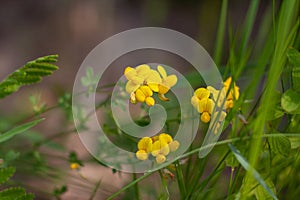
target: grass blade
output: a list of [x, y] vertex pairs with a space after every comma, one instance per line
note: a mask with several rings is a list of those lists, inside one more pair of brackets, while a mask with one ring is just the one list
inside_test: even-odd
[[24, 124], [23, 124], [12, 129], [0, 135], [0, 143], [4, 142], [10, 139], [16, 135], [21, 133], [31, 128], [43, 120], [45, 119], [38, 119], [36, 120], [35, 120], [31, 122]]
[[252, 173], [253, 177], [258, 181], [267, 192], [271, 195], [273, 199], [278, 200], [278, 198], [276, 196], [268, 186], [261, 176], [260, 175], [248, 162], [240, 153], [230, 142], [228, 145], [231, 150], [235, 156], [236, 158], [239, 162], [247, 171]]

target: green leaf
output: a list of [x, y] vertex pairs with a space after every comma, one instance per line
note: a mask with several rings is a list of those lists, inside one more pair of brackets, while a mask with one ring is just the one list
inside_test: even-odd
[[289, 62], [293, 65], [292, 72], [292, 77], [293, 89], [299, 92], [300, 90], [300, 54], [297, 50], [293, 48], [289, 48], [287, 52], [287, 56], [289, 60]]
[[1, 168], [0, 171], [0, 184], [2, 184], [6, 182], [6, 180], [7, 182], [9, 178], [12, 177], [15, 172], [15, 168], [13, 167], [8, 167], [6, 168]]
[[21, 196], [27, 195], [26, 194], [26, 193], [25, 189], [19, 187], [15, 187], [13, 188], [9, 188], [4, 190], [0, 192], [0, 199], [3, 200], [13, 200]]
[[289, 47], [291, 48], [288, 48], [287, 52], [287, 56], [289, 60], [290, 63], [295, 66], [299, 68], [300, 68], [300, 54], [295, 48]]
[[58, 69], [58, 67], [50, 63], [55, 62], [57, 62], [58, 55], [51, 55], [49, 56], [45, 56], [29, 62], [25, 64], [25, 65], [14, 72], [7, 77], [1, 82], [0, 83], [0, 98], [2, 98], [14, 92], [18, 91], [18, 90], [21, 86], [36, 83], [42, 80], [42, 77], [45, 76], [51, 75], [54, 71]]
[[227, 156], [227, 157], [225, 161], [226, 165], [227, 166], [233, 168], [237, 167], [239, 164], [239, 163], [232, 152]]
[[271, 189], [270, 188], [266, 183], [261, 176], [249, 163], [240, 153], [233, 145], [229, 143], [228, 145], [231, 150], [232, 151], [239, 162], [246, 170], [251, 172], [252, 175], [266, 191], [273, 199], [278, 200], [278, 199]]
[[0, 135], [0, 143], [8, 140], [16, 135], [21, 133], [29, 129], [37, 124], [43, 120], [45, 119], [38, 119], [36, 120], [35, 120], [31, 122], [24, 124], [23, 124], [8, 131]]
[[284, 110], [288, 113], [293, 114], [300, 114], [300, 94], [295, 91], [291, 89], [288, 89], [282, 96], [281, 101], [281, 105]]
[[287, 157], [289, 154], [291, 149], [291, 145], [290, 141], [287, 137], [283, 136], [279, 136], [277, 137], [272, 137], [268, 138], [269, 143], [272, 151], [276, 154], [279, 154], [285, 157]]
[[27, 194], [17, 197], [16, 200], [33, 200], [34, 198], [34, 194], [30, 193], [28, 194]]
[[300, 147], [300, 134], [299, 137], [291, 137], [289, 138], [291, 146], [291, 149], [296, 149]]
[[281, 106], [281, 96], [282, 96], [280, 92], [276, 91], [273, 96], [273, 101], [271, 102], [272, 106], [270, 112], [267, 113], [267, 120], [269, 121], [277, 119], [280, 117], [282, 117], [284, 114], [284, 112]]

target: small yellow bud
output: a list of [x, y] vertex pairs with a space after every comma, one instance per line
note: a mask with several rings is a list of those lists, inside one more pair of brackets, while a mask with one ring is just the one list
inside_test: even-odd
[[141, 89], [137, 89], [135, 93], [136, 100], [140, 102], [144, 102], [146, 97], [144, 93], [143, 93]]
[[210, 121], [210, 116], [208, 112], [204, 112], [202, 113], [200, 118], [202, 122], [207, 123]]
[[155, 103], [155, 101], [153, 97], [146, 97], [145, 101], [148, 106], [153, 106]]
[[148, 153], [144, 150], [139, 150], [136, 152], [136, 156], [138, 159], [143, 161], [148, 159]]
[[177, 150], [179, 148], [180, 144], [177, 140], [175, 140], [170, 143], [169, 144], [170, 151], [173, 152]]
[[71, 163], [70, 166], [71, 169], [74, 170], [81, 168], [79, 167], [81, 166], [77, 163]]
[[151, 90], [149, 86], [144, 85], [139, 88], [145, 95], [145, 96], [149, 97], [153, 95], [153, 91]]
[[166, 161], [166, 157], [164, 155], [160, 154], [159, 153], [156, 157], [156, 162], [159, 164], [164, 163]]

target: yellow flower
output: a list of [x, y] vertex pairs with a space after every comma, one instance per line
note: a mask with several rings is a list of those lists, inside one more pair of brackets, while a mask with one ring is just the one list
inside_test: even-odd
[[[219, 130], [221, 124], [225, 119], [227, 114], [225, 113], [227, 112], [221, 111], [217, 111], [219, 112], [215, 112], [213, 115], [211, 123], [209, 128], [212, 129], [210, 128], [214, 129], [211, 131], [215, 134], [217, 134]], [[218, 119], [216, 118], [219, 117]], [[212, 127], [213, 126], [215, 127]]]
[[70, 163], [70, 167], [72, 170], [76, 170], [80, 168], [80, 165], [77, 163]]
[[138, 143], [138, 149], [140, 150], [144, 150], [145, 152], [150, 153], [152, 150], [152, 139], [149, 137], [143, 137]]
[[230, 89], [230, 90], [227, 96], [227, 100], [225, 106], [226, 104], [226, 109], [230, 109], [233, 108], [234, 102], [235, 101], [238, 99], [240, 94], [239, 93], [239, 87], [234, 83], [232, 88], [230, 88], [231, 83], [232, 81], [232, 77], [230, 77], [223, 83], [226, 93], [227, 93], [229, 89]]
[[198, 111], [199, 103], [202, 99], [204, 99], [209, 98], [210, 94], [210, 91], [205, 88], [198, 88], [194, 93], [194, 95], [191, 100], [191, 102], [195, 109], [196, 108]]
[[222, 107], [223, 104], [226, 100], [225, 96], [226, 98], [226, 92], [225, 88], [223, 88], [220, 90], [218, 90], [211, 86], [207, 86], [207, 88], [210, 92], [212, 95], [212, 99], [213, 97], [214, 102], [217, 102], [218, 107]]
[[205, 99], [200, 100], [198, 108], [198, 112], [202, 115], [201, 116], [200, 118], [202, 122], [206, 123], [210, 121], [210, 115], [211, 115], [215, 104], [214, 103], [212, 99], [208, 98], [203, 98]]
[[156, 157], [159, 154], [168, 155], [170, 151], [169, 147], [166, 141], [162, 140], [159, 140], [153, 143], [153, 147], [152, 152], [151, 151], [152, 156]]
[[166, 133], [162, 133], [161, 135], [155, 136], [151, 138], [149, 137], [145, 137], [141, 139], [138, 143], [138, 150], [136, 153], [136, 157], [140, 160], [147, 160], [150, 153], [154, 157], [155, 157], [157, 163], [159, 164], [165, 162], [167, 158], [165, 157], [171, 152], [176, 151], [179, 147], [180, 145], [178, 141], [172, 139], [170, 135]]
[[[220, 90], [217, 90], [211, 86], [208, 86], [207, 88], [212, 94], [214, 101], [218, 103], [217, 104], [220, 108], [223, 104], [225, 100], [224, 108], [228, 110], [229, 109], [233, 108], [234, 102], [236, 100], [239, 98], [239, 88], [234, 82], [233, 88], [230, 88], [230, 85], [232, 81], [232, 79], [230, 76], [223, 84], [224, 87], [219, 91]], [[227, 91], [230, 90], [229, 92]], [[227, 98], [226, 96], [227, 93]]]
[[132, 103], [141, 102], [147, 102], [145, 103], [149, 106], [153, 106], [155, 103], [155, 101], [153, 97], [152, 98], [153, 92], [149, 86], [143, 85], [144, 86], [140, 86], [134, 93], [133, 92], [130, 98]]
[[126, 91], [130, 94], [135, 91], [142, 85], [148, 85], [153, 91], [158, 92], [158, 86], [161, 82], [162, 81], [160, 76], [158, 72], [154, 70], [151, 69], [148, 65], [144, 64], [136, 67], [137, 68], [128, 67], [125, 69], [124, 74], [128, 81], [126, 85]]
[[143, 161], [148, 159], [148, 155], [152, 150], [152, 139], [149, 137], [143, 137], [138, 143], [138, 151], [136, 152], [136, 156], [138, 159]]
[[158, 85], [158, 95], [160, 99], [164, 101], [168, 101], [169, 99], [164, 96], [170, 89], [172, 87], [177, 83], [177, 76], [173, 74], [168, 76], [165, 69], [161, 66], [159, 65], [158, 64], [157, 69], [160, 74], [162, 78], [162, 80], [161, 84]]

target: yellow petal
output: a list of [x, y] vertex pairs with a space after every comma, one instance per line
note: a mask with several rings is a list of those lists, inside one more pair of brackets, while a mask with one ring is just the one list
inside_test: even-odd
[[146, 84], [148, 85], [150, 89], [154, 92], [158, 92], [159, 90], [159, 85], [156, 83], [150, 83]]
[[203, 98], [205, 99], [201, 99], [199, 102], [198, 107], [198, 112], [201, 113], [209, 111], [207, 109], [207, 103], [209, 99], [207, 98]]
[[146, 97], [144, 93], [143, 93], [141, 89], [137, 89], [135, 93], [136, 100], [140, 102], [144, 102]]
[[171, 76], [167, 76], [164, 80], [164, 82], [167, 86], [172, 87], [177, 83], [177, 76], [175, 75], [169, 75]]
[[143, 161], [148, 159], [148, 153], [146, 151], [142, 150], [138, 150], [136, 153], [136, 156], [138, 159]]
[[239, 91], [239, 87], [238, 86], [234, 86], [234, 91], [233, 89], [235, 100], [237, 100], [238, 99], [240, 94]]
[[194, 93], [194, 95], [198, 97], [199, 99], [200, 100], [206, 98], [208, 98], [210, 95], [210, 93], [208, 89], [204, 88], [198, 88]]
[[164, 68], [165, 67], [163, 67], [160, 65], [158, 65], [157, 68], [158, 72], [161, 74], [162, 78], [166, 78], [167, 76], [167, 74]]
[[165, 94], [169, 91], [169, 87], [168, 87], [164, 85], [160, 84], [158, 86], [159, 90], [158, 93], [161, 94]]
[[166, 142], [168, 144], [174, 140], [172, 138], [169, 134], [163, 133], [159, 135], [159, 140], [162, 141]]
[[213, 99], [216, 101], [218, 97], [219, 93], [219, 90], [217, 90], [213, 87], [211, 86], [207, 86], [207, 90], [211, 92], [209, 93], [212, 93]]
[[156, 83], [154, 84], [159, 84], [163, 81], [162, 80], [158, 72], [154, 70], [150, 70], [146, 79], [145, 80], [147, 84], [151, 84]]
[[229, 109], [233, 108], [234, 105], [233, 100], [227, 100], [225, 104], [225, 109]]
[[131, 81], [129, 81], [126, 83], [126, 87], [125, 88], [127, 93], [131, 94], [131, 93], [136, 91], [139, 87], [140, 86], [136, 84]]
[[124, 74], [127, 79], [130, 80], [135, 76], [137, 75], [136, 70], [135, 69], [131, 67], [127, 67], [124, 71]]
[[155, 103], [155, 101], [153, 97], [146, 97], [145, 101], [148, 106], [153, 106]]
[[149, 153], [150, 152], [152, 151], [152, 145], [153, 147], [152, 140], [150, 137], [143, 137], [138, 143], [138, 148], [139, 150], [143, 150]]
[[139, 77], [143, 77], [143, 78], [147, 77], [150, 71], [151, 70], [149, 65], [143, 64], [136, 67], [136, 72]]
[[215, 105], [216, 104], [212, 101], [214, 100], [208, 99], [207, 104], [206, 108], [207, 106], [207, 110], [209, 113], [210, 115], [212, 113]]
[[168, 155], [170, 151], [169, 144], [168, 146], [165, 142], [165, 145], [161, 148], [160, 152], [164, 155]]
[[201, 114], [201, 118], [200, 118], [202, 122], [206, 123], [210, 121], [210, 116], [208, 112], [204, 112]]
[[152, 139], [153, 143], [159, 140], [159, 136], [155, 135], [157, 136], [153, 136]]
[[135, 94], [133, 91], [130, 96], [130, 102], [134, 104], [138, 103], [137, 102], [135, 95]]
[[192, 96], [191, 100], [191, 104], [192, 104], [194, 108], [198, 109], [199, 100], [197, 96], [193, 95], [195, 96]]
[[159, 153], [156, 157], [156, 162], [159, 164], [164, 163], [166, 161], [166, 157], [164, 155], [160, 154]]
[[164, 141], [159, 140], [155, 142], [154, 142], [152, 146], [152, 152], [151, 152], [153, 156], [158, 156], [156, 155], [161, 154], [165, 155], [169, 154], [169, 150], [170, 152], [168, 144]]
[[232, 80], [232, 77], [228, 77], [224, 83], [223, 82], [224, 86], [225, 87], [229, 88]]
[[130, 79], [134, 84], [141, 85], [144, 83], [144, 78], [138, 76], [134, 76]]
[[170, 143], [169, 144], [170, 151], [173, 152], [177, 150], [179, 148], [180, 144], [177, 140], [175, 140]]
[[158, 96], [160, 100], [165, 101], [169, 101], [169, 98], [165, 97], [164, 94], [160, 94], [159, 92]]
[[151, 90], [149, 86], [143, 85], [145, 86], [141, 86], [140, 89], [141, 91], [142, 89], [142, 91], [145, 95], [147, 97], [151, 97], [153, 95], [153, 91]]

